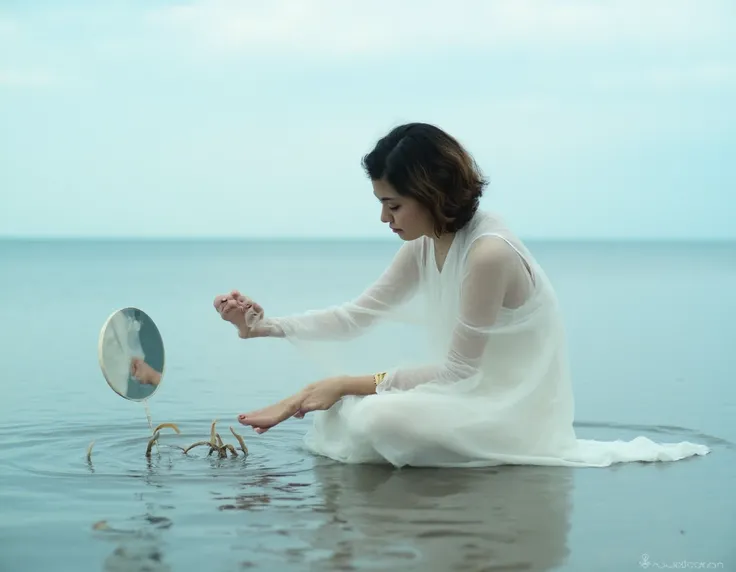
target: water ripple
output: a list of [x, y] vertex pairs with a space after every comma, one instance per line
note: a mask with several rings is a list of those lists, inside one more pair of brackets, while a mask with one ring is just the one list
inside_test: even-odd
[[[661, 440], [657, 436], [665, 435], [673, 437], [674, 441], [678, 441], [687, 440], [704, 444], [713, 447], [722, 447], [728, 449], [736, 449], [736, 444], [729, 440], [697, 431], [686, 427], [667, 425], [656, 425], [628, 424], [612, 422], [589, 422], [581, 421], [575, 423], [576, 429], [583, 428], [585, 429], [614, 430], [619, 438], [622, 432], [630, 433], [632, 437], [640, 435], [648, 436], [654, 440]], [[606, 439], [597, 432], [597, 439]]]
[[[342, 465], [307, 455], [300, 446], [304, 423], [286, 424], [259, 437], [241, 427], [250, 454], [220, 459], [202, 446], [185, 455], [180, 448], [209, 437], [211, 419], [194, 414], [176, 422], [182, 434], [162, 429], [158, 449], [147, 459], [145, 453], [150, 431], [145, 423], [61, 421], [51, 427], [30, 424], [0, 425], [0, 461], [4, 466], [0, 503], [4, 508], [5, 558], [11, 558], [15, 570], [31, 563], [36, 568], [54, 561], [21, 540], [32, 535], [53, 539], [54, 547], [82, 546], [84, 557], [64, 552], [68, 569], [83, 568], [90, 557], [101, 562], [104, 570], [146, 570], [201, 569], [216, 561], [219, 569], [338, 570], [380, 569], [433, 571], [522, 569], [543, 570], [562, 566], [570, 556], [568, 536], [574, 525], [574, 505], [597, 506], [604, 486], [617, 504], [623, 501], [615, 492], [617, 474], [637, 475], [637, 502], [643, 513], [655, 514], [669, 495], [659, 498], [661, 471], [637, 472], [636, 464], [611, 471], [540, 467], [502, 467], [469, 470], [391, 469], [387, 467]], [[705, 442], [715, 448], [714, 455], [694, 461], [671, 464], [666, 490], [676, 491], [710, 475], [710, 487], [697, 494], [702, 511], [723, 509], [721, 495], [734, 477], [733, 443], [681, 427], [628, 425], [584, 422], [577, 425], [581, 430], [609, 431]], [[224, 441], [236, 444], [225, 421], [217, 427]], [[92, 439], [95, 443], [89, 463], [85, 454]], [[57, 508], [39, 512], [39, 504]], [[654, 505], [646, 507], [645, 493]]]

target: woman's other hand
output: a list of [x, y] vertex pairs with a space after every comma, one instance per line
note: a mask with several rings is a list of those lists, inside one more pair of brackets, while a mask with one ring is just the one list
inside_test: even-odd
[[234, 290], [228, 294], [223, 294], [216, 296], [213, 305], [223, 320], [231, 323], [236, 327], [241, 338], [248, 338], [253, 337], [253, 328], [259, 321], [263, 319], [264, 311], [262, 307], [251, 299], [243, 295], [238, 290]]
[[275, 404], [259, 410], [239, 415], [237, 420], [244, 425], [251, 426], [257, 433], [261, 434], [291, 417], [303, 418], [305, 414], [312, 411], [329, 409], [345, 395], [345, 383], [343, 377], [336, 377], [327, 379], [309, 385], [298, 393]]
[[303, 397], [299, 409], [294, 416], [298, 418], [303, 418], [306, 413], [319, 410], [326, 410], [330, 408], [346, 394], [345, 387], [345, 379], [342, 377], [328, 378], [308, 386], [303, 391]]

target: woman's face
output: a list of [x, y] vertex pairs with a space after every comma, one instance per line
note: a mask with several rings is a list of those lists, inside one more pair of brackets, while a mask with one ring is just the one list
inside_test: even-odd
[[433, 231], [432, 219], [428, 210], [415, 199], [399, 195], [389, 183], [384, 180], [376, 180], [372, 182], [375, 196], [381, 201], [381, 221], [388, 224], [391, 230], [404, 240], [409, 241], [414, 240], [422, 236], [431, 236]]

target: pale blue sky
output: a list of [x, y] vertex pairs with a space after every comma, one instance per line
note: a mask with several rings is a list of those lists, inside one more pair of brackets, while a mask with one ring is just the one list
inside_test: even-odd
[[565, 1], [483, 0], [260, 1], [210, 0], [172, 2], [4, 1], [0, 5], [0, 235], [347, 236], [388, 237], [369, 183], [360, 168], [360, 158], [383, 133], [401, 121], [429, 121], [447, 129], [467, 145], [492, 181], [482, 206], [499, 211], [526, 238], [736, 238], [736, 2], [700, 0]]

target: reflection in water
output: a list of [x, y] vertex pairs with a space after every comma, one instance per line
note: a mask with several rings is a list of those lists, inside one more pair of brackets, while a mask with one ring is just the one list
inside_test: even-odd
[[[573, 479], [572, 469], [539, 467], [506, 467], [490, 469], [448, 470], [416, 469], [396, 471], [380, 466], [325, 465], [314, 467], [323, 497], [323, 509], [331, 516], [313, 534], [310, 543], [314, 549], [327, 550], [331, 553], [328, 561], [333, 569], [359, 568], [380, 562], [391, 568], [406, 568], [410, 563], [422, 570], [476, 570], [488, 567], [533, 570], [546, 570], [560, 565], [568, 555], [567, 539]], [[323, 561], [317, 568], [325, 568]]]
[[122, 544], [114, 550], [112, 554], [103, 562], [103, 572], [171, 572], [171, 567], [162, 561], [160, 552], [155, 541], [142, 541], [135, 543]]
[[[68, 524], [85, 515], [85, 534], [106, 545], [90, 544], [85, 549], [97, 552], [98, 569], [143, 571], [198, 570], [214, 562], [222, 571], [247, 567], [277, 571], [392, 570], [432, 572], [494, 570], [551, 570], [572, 562], [568, 538], [572, 508], [573, 483], [584, 510], [576, 515], [583, 528], [590, 520], [590, 502], [598, 499], [602, 480], [622, 473], [656, 498], [646, 510], [653, 515], [669, 498], [656, 499], [663, 482], [655, 475], [662, 466], [587, 472], [565, 467], [499, 467], [484, 469], [401, 469], [371, 465], [344, 465], [304, 454], [295, 444], [298, 432], [267, 435], [253, 444], [250, 455], [224, 459], [209, 457], [204, 449], [185, 455], [178, 446], [190, 443], [201, 430], [202, 419], [181, 421], [182, 434], [162, 433], [161, 453], [144, 458], [145, 438], [132, 426], [55, 427], [53, 431], [35, 430], [31, 441], [11, 441], [18, 428], [0, 430], [0, 456], [16, 461], [7, 465], [11, 482], [32, 483], [33, 491], [47, 491], [67, 508]], [[669, 466], [668, 491], [689, 490], [690, 483], [706, 474], [719, 476], [723, 488], [725, 475], [712, 460], [709, 466], [698, 462]], [[85, 541], [50, 515], [27, 529], [37, 536], [55, 538], [57, 547]], [[16, 521], [36, 502], [32, 497], [18, 498], [11, 487], [0, 498], [7, 522]], [[0, 556], [14, 563], [34, 564], [34, 570], [51, 563], [49, 557], [26, 550], [23, 543], [12, 543], [10, 552]], [[650, 555], [665, 543], [644, 526], [629, 532], [628, 544], [635, 545], [644, 535]], [[607, 511], [624, 513], [634, 503], [641, 513], [642, 502], [612, 490]], [[605, 541], [592, 539], [573, 548], [580, 565], [605, 547]], [[679, 533], [676, 542], [708, 544], [713, 555], [720, 540], [711, 530], [699, 539]], [[702, 507], [721, 506], [710, 489], [697, 498]], [[91, 465], [84, 453], [90, 433], [98, 438]], [[25, 539], [30, 532], [14, 532], [8, 525], [2, 532]], [[108, 528], [89, 530], [93, 522], [105, 519]], [[25, 446], [32, 455], [16, 455]], [[194, 538], [202, 540], [196, 548], [190, 543]]]
[[251, 551], [276, 555], [283, 564], [294, 565], [295, 569], [334, 570], [370, 569], [439, 571], [500, 569], [549, 570], [562, 564], [568, 556], [567, 535], [569, 530], [573, 469], [560, 467], [507, 467], [463, 470], [406, 469], [400, 470], [374, 465], [355, 466], [318, 462], [313, 471], [316, 483], [285, 482], [265, 476], [242, 484], [248, 492], [232, 497], [217, 497], [220, 510], [267, 511], [277, 522], [285, 518], [280, 509], [288, 511], [288, 526], [271, 528], [264, 524], [260, 534], [276, 533], [285, 543], [277, 550], [248, 546]]
[[143, 522], [133, 529], [125, 527], [119, 528], [110, 526], [106, 521], [97, 523], [92, 527], [100, 534], [104, 534], [105, 539], [119, 544], [105, 559], [102, 568], [104, 572], [170, 572], [172, 568], [166, 563], [161, 549], [162, 541], [159, 530], [167, 529], [172, 526], [171, 520], [165, 517], [160, 517], [146, 514], [139, 518]]
[[[635, 507], [639, 513], [660, 514], [665, 506], [674, 520], [680, 517], [674, 540], [650, 521], [616, 536], [621, 545], [637, 547], [609, 562], [610, 570], [637, 562], [642, 552], [665, 554], [674, 541], [685, 552], [707, 552], [711, 559], [723, 560], [722, 549], [731, 529], [724, 513], [733, 508], [724, 492], [733, 480], [733, 456], [716, 455], [708, 464], [696, 462], [669, 466], [666, 482], [657, 476], [659, 465], [590, 472], [561, 467], [500, 467], [484, 469], [401, 469], [371, 465], [342, 465], [304, 454], [296, 444], [298, 431], [268, 434], [252, 444], [250, 455], [224, 459], [208, 457], [204, 449], [185, 455], [177, 446], [189, 444], [201, 430], [202, 418], [181, 421], [182, 434], [162, 433], [161, 454], [142, 455], [147, 438], [130, 425], [73, 426], [63, 423], [50, 430], [36, 428], [29, 439], [17, 440], [18, 427], [0, 427], [0, 456], [8, 485], [0, 488], [0, 504], [6, 524], [0, 534], [0, 569], [52, 569], [55, 557], [29, 548], [28, 537], [44, 537], [55, 554], [71, 545], [82, 547], [79, 555], [67, 554], [68, 569], [83, 569], [92, 557], [98, 569], [139, 571], [200, 570], [212, 564], [219, 570], [255, 569], [289, 571], [379, 570], [436, 572], [494, 570], [549, 570], [573, 564], [584, 569], [607, 544], [593, 534], [569, 548], [569, 534], [574, 483], [578, 530], [584, 537], [602, 486], [610, 490], [605, 503], [614, 527]], [[39, 498], [64, 505], [64, 521], [39, 507]], [[642, 509], [643, 497], [620, 488], [623, 477], [654, 499]], [[670, 506], [671, 497], [685, 491], [699, 496], [678, 508]], [[98, 438], [91, 465], [84, 455], [90, 434]], [[696, 520], [691, 509], [693, 502], [712, 515]], [[691, 485], [711, 477], [711, 487], [698, 491]], [[16, 495], [21, 484], [34, 494]], [[16, 526], [33, 514], [23, 529]], [[103, 519], [106, 527], [92, 528]]]

